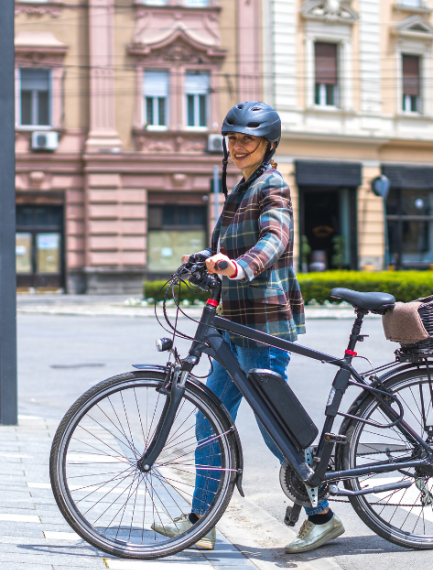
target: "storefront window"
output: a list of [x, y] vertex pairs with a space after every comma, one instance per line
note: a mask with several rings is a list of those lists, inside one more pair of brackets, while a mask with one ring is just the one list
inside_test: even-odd
[[16, 240], [16, 255], [17, 287], [22, 288], [28, 287], [56, 289], [63, 285], [63, 269], [62, 265], [63, 253], [63, 206], [18, 205], [16, 211], [16, 223], [17, 227]]
[[207, 235], [206, 226], [207, 212], [206, 207], [198, 206], [150, 206], [148, 212], [148, 270], [170, 272], [176, 270], [181, 263], [182, 255], [199, 251], [206, 247]]
[[61, 237], [59, 233], [40, 233], [36, 235], [36, 251], [37, 273], [56, 273], [60, 272], [60, 255]]
[[391, 264], [403, 268], [420, 268], [427, 267], [433, 263], [433, 192], [426, 190], [392, 189], [387, 201], [388, 234], [391, 258]]
[[32, 273], [32, 234], [28, 233], [16, 233], [16, 272], [19, 274]]

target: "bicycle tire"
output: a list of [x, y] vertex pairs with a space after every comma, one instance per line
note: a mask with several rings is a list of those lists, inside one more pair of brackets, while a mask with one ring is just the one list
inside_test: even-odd
[[[52, 490], [61, 513], [75, 532], [93, 546], [111, 555], [146, 560], [174, 554], [194, 544], [214, 527], [224, 512], [233, 493], [237, 469], [236, 445], [230, 425], [217, 399], [213, 399], [192, 382], [187, 381], [185, 392], [166, 444], [150, 473], [142, 474], [135, 463], [150, 441], [160, 412], [168, 395], [158, 391], [167, 377], [163, 372], [141, 371], [118, 375], [103, 381], [91, 388], [74, 403], [61, 421], [54, 438], [50, 458], [50, 475]], [[198, 448], [207, 449], [209, 460], [201, 458], [202, 467], [215, 467], [213, 460], [220, 449], [220, 470], [205, 471], [209, 476], [218, 473], [217, 490], [210, 497], [207, 511], [190, 529], [174, 538], [169, 538], [152, 530], [151, 521], [153, 511], [153, 522], [175, 520], [175, 511], [185, 515], [189, 510], [196, 468], [194, 458]], [[115, 512], [126, 497], [126, 501], [120, 522]], [[152, 421], [143, 419], [149, 408], [153, 416]], [[116, 495], [123, 489], [128, 489], [120, 500]], [[215, 440], [207, 441], [210, 427]], [[202, 413], [202, 426], [194, 414]], [[114, 512], [114, 518], [110, 526], [109, 519]], [[136, 405], [135, 417], [131, 412]], [[129, 528], [126, 523], [129, 515]]]
[[[422, 550], [433, 549], [433, 518], [431, 505], [424, 505], [421, 499], [422, 480], [427, 499], [433, 501], [433, 466], [429, 466], [431, 475], [427, 472], [423, 478], [421, 472], [411, 468], [404, 473], [396, 471], [385, 474], [380, 474], [355, 478], [343, 481], [345, 488], [351, 491], [357, 491], [363, 488], [410, 479], [409, 474], [414, 475], [414, 484], [407, 489], [378, 494], [369, 494], [361, 496], [348, 496], [353, 508], [366, 525], [378, 535], [391, 542], [403, 547]], [[343, 422], [340, 433], [347, 437], [347, 445], [337, 447], [336, 456], [336, 470], [346, 470], [374, 461], [389, 462], [391, 458], [406, 457], [413, 453], [419, 452], [421, 448], [412, 444], [394, 427], [390, 429], [378, 429], [356, 420], [351, 420]], [[424, 403], [428, 402], [428, 414], [432, 414], [432, 399], [427, 374], [419, 370], [412, 370], [401, 372], [385, 381], [384, 386], [398, 395], [405, 409], [404, 419], [425, 439], [427, 435], [423, 427], [421, 400], [426, 395]], [[381, 420], [382, 424], [390, 423], [373, 396], [369, 395], [359, 405], [356, 415], [364, 419]]]

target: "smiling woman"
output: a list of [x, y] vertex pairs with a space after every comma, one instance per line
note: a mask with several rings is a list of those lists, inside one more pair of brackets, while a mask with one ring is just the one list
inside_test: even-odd
[[[297, 340], [297, 335], [305, 332], [304, 307], [299, 285], [293, 267], [293, 213], [289, 188], [272, 159], [281, 138], [281, 123], [278, 112], [263, 102], [251, 101], [238, 104], [229, 111], [222, 125], [224, 148], [222, 187], [226, 197], [224, 208], [213, 232], [211, 247], [196, 254], [198, 260], [205, 258], [208, 272], [222, 275], [222, 302], [218, 308], [220, 314], [230, 321], [289, 340]], [[286, 370], [291, 357], [288, 353], [233, 334], [225, 333], [225, 339], [246, 373], [256, 367], [274, 372], [283, 382], [288, 380]], [[327, 501], [321, 501], [316, 508], [307, 508], [308, 524], [295, 541], [286, 547], [286, 552], [300, 552], [311, 550], [345, 532], [340, 520], [329, 510]], [[215, 493], [218, 483], [200, 470], [200, 452], [195, 457], [197, 471], [191, 513], [175, 524], [157, 525], [153, 527], [161, 535], [174, 537], [194, 526], [206, 512], [210, 494]], [[215, 361], [206, 384], [221, 400], [235, 421], [242, 396], [223, 366]], [[226, 170], [229, 157], [244, 176], [227, 197]], [[262, 424], [258, 421], [259, 428], [270, 451], [282, 462], [283, 457]], [[204, 538], [209, 549], [215, 544], [215, 531], [211, 530]], [[184, 255], [181, 262], [186, 263], [191, 255]]]

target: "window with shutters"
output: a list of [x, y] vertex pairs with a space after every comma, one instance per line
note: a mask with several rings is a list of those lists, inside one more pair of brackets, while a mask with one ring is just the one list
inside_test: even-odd
[[168, 120], [169, 76], [169, 71], [145, 70], [144, 75], [144, 112], [145, 122], [148, 128], [167, 128]]
[[336, 43], [315, 42], [315, 101], [316, 105], [325, 106], [339, 106], [338, 79], [338, 47]]
[[210, 80], [210, 74], [207, 72], [191, 72], [186, 72], [185, 79], [186, 111], [187, 123], [187, 127], [197, 127], [206, 128], [208, 124]]
[[20, 117], [20, 124], [23, 126], [49, 126], [51, 123], [50, 113], [51, 101], [51, 70], [40, 68], [21, 68], [19, 73], [20, 85], [20, 107], [19, 111]]
[[420, 57], [418, 56], [402, 54], [402, 78], [403, 84], [402, 89], [403, 95], [402, 108], [404, 112], [414, 112], [419, 113], [421, 110], [421, 103], [420, 105], [421, 98], [420, 87], [421, 83], [420, 70]]

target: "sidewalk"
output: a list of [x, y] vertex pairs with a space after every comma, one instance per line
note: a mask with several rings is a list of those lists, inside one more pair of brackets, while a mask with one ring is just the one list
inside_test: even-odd
[[101, 552], [89, 545], [73, 532], [60, 513], [53, 497], [49, 481], [49, 457], [51, 442], [58, 424], [58, 420], [29, 415], [20, 415], [19, 426], [0, 426], [0, 570], [45, 570], [86, 569], [140, 570], [152, 567], [156, 570], [212, 570], [252, 570], [255, 566], [219, 532], [215, 551], [206, 551], [193, 548], [174, 556], [153, 561], [139, 561], [116, 558]]
[[[17, 314], [75, 315], [80, 316], [120, 316], [154, 318], [154, 306], [133, 305], [134, 298], [123, 295], [72, 295], [38, 294], [18, 294], [17, 299]], [[325, 305], [323, 306], [305, 306], [306, 319], [354, 319], [354, 309], [349, 305]], [[188, 315], [195, 318], [201, 315], [203, 307], [197, 306], [181, 307]], [[169, 307], [167, 312], [170, 317], [175, 316], [177, 310], [173, 307]], [[369, 314], [366, 318], [381, 318], [380, 315]], [[158, 306], [158, 314], [162, 315], [162, 308]], [[185, 318], [180, 313], [178, 318]], [[137, 297], [134, 302], [139, 302]]]

